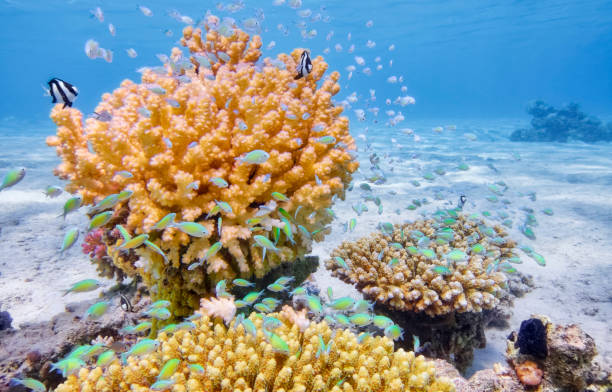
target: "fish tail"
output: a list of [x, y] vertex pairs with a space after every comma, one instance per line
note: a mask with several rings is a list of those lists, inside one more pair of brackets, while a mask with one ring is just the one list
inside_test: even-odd
[[297, 74], [294, 78], [294, 80], [298, 80], [298, 79], [302, 78], [303, 75], [299, 74]]

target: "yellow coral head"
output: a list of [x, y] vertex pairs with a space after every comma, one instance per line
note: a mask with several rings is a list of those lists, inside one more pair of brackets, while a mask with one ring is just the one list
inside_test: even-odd
[[[234, 26], [222, 26], [215, 17], [209, 17], [205, 30], [185, 28], [181, 43], [190, 50], [188, 55], [175, 47], [165, 66], [144, 71], [140, 85], [127, 80], [112, 93], [104, 95], [96, 111], [107, 111], [113, 118], [107, 122], [89, 119], [83, 124], [81, 113], [75, 109], [53, 110], [51, 116], [58, 126], [57, 136], [48, 138], [48, 144], [56, 147], [62, 162], [55, 171], [58, 176], [69, 179], [68, 191], [81, 193], [85, 204], [96, 202], [109, 195], [125, 189], [133, 192], [130, 198], [114, 208], [124, 212], [121, 223], [131, 235], [147, 233], [150, 241], [166, 253], [168, 262], [150, 247], [141, 247], [133, 251], [141, 260], [116, 255], [113, 262], [130, 276], [139, 275], [159, 293], [180, 293], [180, 301], [195, 309], [200, 295], [212, 289], [216, 281], [226, 278], [260, 276], [281, 263], [293, 260], [309, 251], [312, 239], [320, 240], [331, 217], [326, 211], [335, 195], [342, 197], [358, 164], [350, 152], [355, 145], [348, 131], [348, 119], [341, 116], [342, 107], [333, 105], [331, 99], [339, 90], [337, 71], [322, 79], [328, 67], [321, 57], [313, 59], [313, 69], [306, 79], [292, 80], [301, 49], [259, 63], [261, 42], [259, 36], [252, 37]], [[154, 230], [154, 225], [170, 213], [176, 213], [176, 222], [198, 222], [209, 234], [196, 238], [175, 225], [167, 225], [163, 231]], [[253, 239], [254, 234], [266, 236], [279, 250], [265, 252]], [[256, 150], [265, 151], [268, 157], [260, 162], [245, 162], [247, 154]], [[207, 251], [219, 241], [223, 247], [208, 258]], [[189, 272], [186, 266], [199, 262], [203, 264]]]

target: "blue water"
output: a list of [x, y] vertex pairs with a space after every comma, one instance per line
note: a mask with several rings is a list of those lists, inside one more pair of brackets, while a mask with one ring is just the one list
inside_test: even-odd
[[[316, 29], [318, 34], [314, 39], [302, 40], [296, 22], [302, 19], [288, 5], [274, 6], [272, 1], [245, 1], [245, 8], [237, 13], [216, 12], [216, 1], [149, 1], [145, 3], [155, 14], [149, 19], [139, 12], [134, 1], [34, 1], [4, 0], [0, 6], [0, 70], [4, 76], [2, 84], [3, 98], [0, 102], [0, 119], [44, 124], [51, 106], [49, 97], [44, 97], [40, 86], [53, 77], [60, 77], [78, 86], [81, 92], [76, 105], [84, 111], [92, 111], [103, 92], [110, 91], [126, 78], [137, 79], [136, 69], [142, 66], [159, 64], [154, 54], [169, 52], [184, 25], [169, 17], [166, 12], [173, 8], [197, 21], [209, 10], [241, 20], [253, 15], [255, 8], [263, 8], [265, 16], [263, 37], [265, 46], [273, 39], [277, 46], [264, 54], [271, 55], [297, 47], [309, 47], [316, 56], [329, 46], [331, 53], [324, 56], [332, 69], [339, 70], [343, 76], [341, 96], [356, 92], [364, 98], [369, 96], [368, 89], [374, 88], [381, 108], [386, 97], [393, 99], [399, 95], [400, 83], [392, 85], [385, 82], [389, 75], [403, 76], [408, 95], [415, 97], [417, 104], [402, 111], [411, 118], [523, 116], [528, 101], [538, 98], [556, 105], [571, 101], [579, 102], [587, 113], [609, 115], [612, 98], [612, 1], [481, 1], [477, 0], [427, 1], [304, 1], [302, 8], [329, 16], [329, 22], [308, 23], [307, 30]], [[101, 59], [91, 60], [84, 53], [85, 42], [92, 37], [104, 47], [114, 51], [115, 57], [111, 65]], [[369, 77], [358, 72], [347, 82], [345, 67], [354, 63], [354, 55], [362, 56], [374, 74]], [[99, 23], [89, 12], [96, 6], [101, 6], [105, 15], [105, 23]], [[384, 68], [379, 73], [373, 69], [375, 56], [380, 56]], [[131, 47], [137, 50], [139, 56], [133, 60], [124, 51]], [[290, 29], [286, 37], [276, 28], [280, 22]], [[109, 22], [116, 26], [117, 34], [112, 38], [107, 27]], [[377, 43], [373, 50], [366, 47], [367, 39]], [[355, 52], [348, 55], [347, 50], [351, 43], [356, 44]], [[335, 43], [341, 44], [344, 50], [337, 54], [334, 48]], [[173, 38], [163, 34], [166, 29], [173, 30]], [[368, 20], [374, 21], [371, 29], [364, 26]], [[329, 42], [325, 39], [330, 31], [335, 33]], [[392, 43], [397, 48], [392, 52], [386, 50]], [[353, 40], [346, 40], [350, 31]]]

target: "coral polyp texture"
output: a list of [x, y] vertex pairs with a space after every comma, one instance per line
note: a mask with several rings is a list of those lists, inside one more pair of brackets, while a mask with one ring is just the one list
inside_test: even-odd
[[[264, 329], [262, 316], [254, 313], [246, 321], [236, 319], [227, 327], [220, 320], [216, 321], [205, 315], [194, 321], [195, 329], [180, 330], [172, 335], [161, 333], [158, 337], [159, 344], [155, 350], [138, 358], [130, 356], [124, 365], [118, 358], [106, 367], [84, 368], [57, 387], [56, 392], [81, 391], [148, 391], [157, 380], [167, 379], [167, 388], [176, 391], [331, 391], [335, 392], [348, 391], [453, 391], [455, 387], [446, 379], [435, 375], [434, 363], [412, 353], [399, 350], [394, 352], [393, 342], [384, 337], [369, 338], [360, 344], [356, 335], [348, 330], [331, 330], [325, 322], [310, 324], [303, 332], [282, 313], [269, 315], [279, 317], [273, 328], [269, 326]], [[169, 360], [179, 361], [174, 372], [161, 376], [160, 371]], [[320, 341], [331, 345], [329, 350], [320, 350]], [[247, 332], [243, 324], [252, 325], [254, 329]]]
[[[84, 204], [98, 203], [105, 198], [123, 191], [131, 191], [131, 196], [114, 204], [115, 216], [105, 227], [109, 231], [118, 223], [132, 236], [143, 234], [166, 254], [167, 260], [153, 246], [141, 246], [135, 249], [117, 249], [123, 240], [108, 244], [113, 263], [129, 276], [141, 276], [154, 293], [195, 309], [201, 296], [222, 279], [265, 275], [270, 269], [308, 253], [313, 239], [321, 241], [331, 217], [326, 208], [331, 206], [334, 195], [342, 198], [358, 164], [351, 152], [355, 145], [348, 131], [348, 118], [341, 116], [342, 107], [332, 105], [332, 97], [339, 92], [339, 73], [333, 72], [323, 78], [328, 66], [321, 57], [314, 57], [312, 73], [294, 82], [294, 71], [302, 50], [260, 61], [262, 40], [210, 17], [203, 33], [199, 28], [185, 27], [181, 41], [190, 51], [186, 54], [176, 47], [162, 66], [142, 70], [141, 84], [126, 80], [114, 92], [104, 94], [93, 118], [83, 119], [83, 114], [77, 110], [56, 105], [50, 115], [58, 127], [57, 135], [47, 138], [48, 145], [55, 147], [63, 162], [54, 170], [56, 175], [69, 181], [67, 191], [82, 195]], [[169, 213], [176, 213], [175, 222], [196, 222], [202, 225], [197, 236], [191, 236], [173, 224], [157, 231], [153, 226]], [[267, 249], [266, 257], [254, 236], [260, 235], [275, 243], [277, 250]], [[217, 251], [209, 251], [218, 241], [222, 247]], [[202, 265], [188, 269], [195, 262]]]
[[[501, 286], [505, 284], [505, 275], [496, 269], [509, 264], [503, 261], [517, 256], [512, 253], [515, 243], [505, 238], [507, 234], [499, 227], [490, 227], [477, 218], [468, 218], [463, 215], [447, 216], [439, 214], [433, 219], [423, 220], [389, 227], [387, 234], [376, 232], [355, 242], [346, 241], [331, 253], [331, 259], [326, 262], [327, 268], [332, 270], [332, 274], [346, 282], [353, 284], [367, 297], [394, 310], [422, 313], [432, 317], [457, 312], [477, 312], [494, 307], [498, 302]], [[337, 258], [343, 258], [345, 265], [339, 263]]]

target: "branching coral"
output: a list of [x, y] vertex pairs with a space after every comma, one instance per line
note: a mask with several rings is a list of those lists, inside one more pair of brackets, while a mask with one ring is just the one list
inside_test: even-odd
[[[84, 368], [76, 375], [72, 375], [56, 389], [57, 392], [80, 391], [147, 391], [155, 381], [163, 365], [173, 358], [181, 361], [171, 377], [173, 391], [338, 391], [451, 391], [455, 389], [447, 379], [436, 376], [433, 363], [420, 356], [416, 357], [413, 352], [393, 351], [393, 342], [383, 337], [370, 338], [358, 344], [357, 336], [348, 330], [331, 330], [325, 322], [311, 324], [303, 332], [282, 314], [274, 314], [280, 319], [280, 326], [270, 330], [272, 334], [287, 343], [289, 355], [276, 351], [269, 342], [270, 333], [264, 330], [262, 317], [254, 313], [247, 319], [255, 325], [255, 334], [247, 333], [242, 324], [236, 325], [237, 321], [227, 328], [220, 322], [214, 322], [205, 315], [195, 322], [196, 328], [192, 330], [181, 330], [172, 335], [161, 333], [158, 339], [160, 343], [156, 350], [139, 358], [129, 357], [125, 366], [117, 359], [106, 368]], [[321, 340], [331, 345], [329, 352], [318, 353]]]
[[[423, 220], [408, 224], [396, 225], [389, 234], [377, 233], [354, 242], [345, 242], [331, 254], [332, 258], [326, 262], [326, 266], [333, 271], [333, 275], [356, 286], [368, 298], [402, 311], [423, 312], [430, 316], [437, 316], [455, 312], [479, 312], [483, 309], [490, 309], [496, 305], [500, 287], [505, 281], [504, 273], [494, 272], [499, 259], [513, 257], [514, 242], [505, 239], [506, 233], [499, 227], [486, 227], [482, 221], [460, 215], [455, 218], [438, 215], [438, 219]], [[348, 268], [344, 268], [336, 259], [338, 256], [344, 260]], [[460, 258], [463, 253], [466, 261], [457, 261], [452, 258]]]
[[[150, 246], [128, 251], [109, 250], [114, 264], [130, 276], [140, 276], [156, 295], [181, 304], [186, 310], [197, 308], [199, 298], [221, 279], [263, 275], [274, 267], [303, 255], [309, 250], [312, 239], [322, 239], [321, 232], [332, 219], [326, 208], [331, 206], [333, 196], [342, 197], [358, 164], [350, 152], [355, 143], [348, 131], [348, 118], [340, 116], [343, 108], [332, 105], [331, 99], [339, 90], [339, 73], [333, 72], [322, 81], [327, 65], [321, 57], [314, 58], [312, 74], [297, 81], [292, 80], [301, 50], [260, 61], [261, 40], [237, 29], [217, 31], [218, 19], [210, 16], [204, 33], [191, 27], [184, 28], [182, 43], [191, 51], [187, 57], [176, 47], [164, 66], [143, 71], [141, 85], [127, 80], [111, 94], [105, 94], [95, 112], [110, 114], [111, 120], [91, 118], [84, 121], [78, 110], [57, 105], [50, 115], [58, 126], [57, 135], [47, 138], [47, 144], [55, 147], [62, 161], [55, 171], [56, 175], [70, 181], [66, 189], [83, 195], [83, 204], [95, 203], [108, 196], [126, 190], [133, 192], [129, 199], [114, 206], [116, 213], [127, 212], [121, 223], [132, 236], [147, 232], [150, 240], [167, 254], [168, 264]], [[172, 226], [156, 232], [153, 225], [169, 213], [176, 213], [176, 220], [198, 222], [206, 228], [208, 235], [192, 237]], [[264, 260], [262, 249], [256, 246], [254, 233], [273, 240], [278, 232], [275, 252], [268, 251]], [[219, 240], [224, 247], [201, 266], [189, 272], [186, 266], [203, 260], [209, 248]], [[260, 164], [245, 162], [245, 154], [260, 149], [269, 154], [269, 158]], [[125, 254], [140, 255], [138, 263]], [[229, 203], [219, 209], [219, 202]]]

